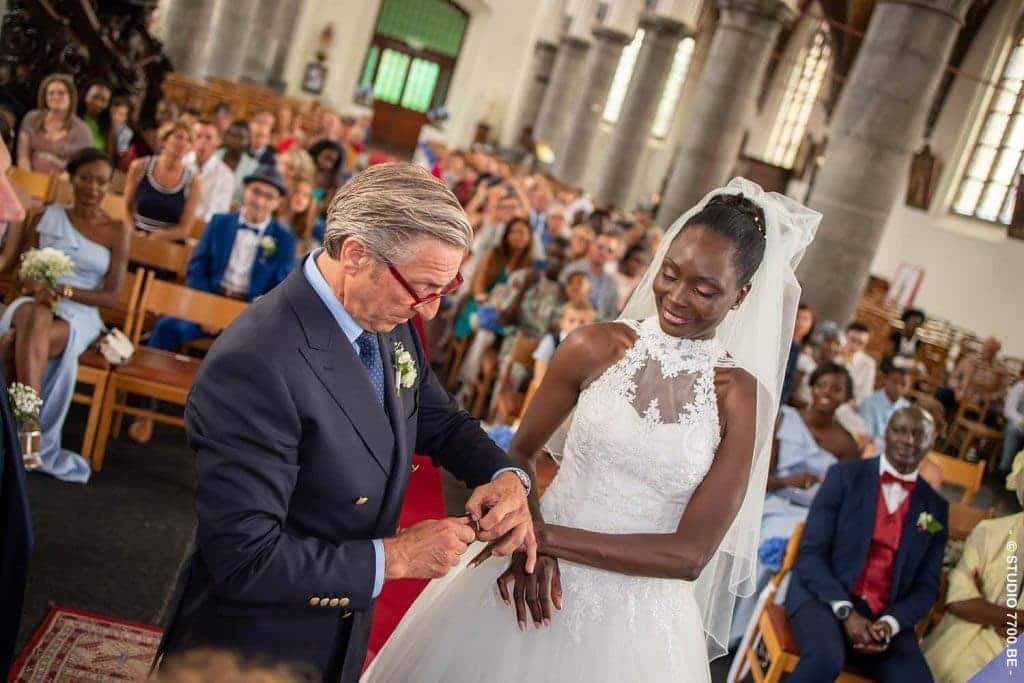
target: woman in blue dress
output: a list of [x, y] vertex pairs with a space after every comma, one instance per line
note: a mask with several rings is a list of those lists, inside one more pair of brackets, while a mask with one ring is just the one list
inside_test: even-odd
[[113, 167], [109, 157], [89, 147], [75, 155], [66, 166], [72, 181], [74, 200], [69, 208], [53, 205], [46, 208], [31, 234], [40, 247], [51, 247], [66, 253], [74, 261], [74, 271], [59, 281], [55, 292], [39, 280], [22, 282], [24, 295], [12, 302], [0, 317], [1, 350], [6, 364], [14, 369], [8, 378], [36, 388], [42, 399], [40, 423], [43, 432], [40, 450], [41, 470], [65, 481], [85, 483], [90, 475], [90, 464], [77, 453], [61, 448], [61, 433], [74, 390], [79, 355], [95, 341], [104, 329], [97, 307], [117, 305], [126, 272], [129, 240], [127, 227], [104, 212], [101, 205], [110, 183]]

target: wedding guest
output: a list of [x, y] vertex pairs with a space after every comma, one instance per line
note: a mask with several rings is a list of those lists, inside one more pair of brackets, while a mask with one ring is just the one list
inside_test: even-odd
[[529, 383], [520, 413], [524, 415], [541, 383], [557, 348], [572, 332], [581, 327], [593, 323], [596, 318], [596, 312], [587, 301], [574, 301], [568, 303], [562, 308], [557, 333], [549, 332], [543, 337], [532, 355], [534, 363], [529, 379]]
[[850, 372], [854, 385], [854, 401], [859, 402], [865, 399], [874, 389], [877, 366], [876, 362], [865, 350], [870, 340], [870, 329], [858, 320], [847, 325], [844, 336], [844, 342], [836, 361], [843, 364]]
[[[185, 284], [190, 288], [250, 302], [273, 289], [285, 279], [294, 265], [295, 237], [272, 218], [272, 214], [287, 191], [283, 179], [274, 166], [262, 166], [246, 179], [243, 203], [240, 213], [216, 214], [204, 231], [189, 260]], [[171, 317], [162, 317], [157, 322], [148, 341], [148, 347], [174, 352], [187, 342], [218, 334], [220, 330], [205, 329], [192, 322]], [[138, 443], [147, 443], [152, 436], [153, 424], [150, 419], [136, 419], [130, 427], [129, 436]]]
[[931, 416], [914, 406], [894, 412], [887, 429], [882, 457], [844, 462], [830, 469], [811, 507], [785, 599], [786, 614], [802, 657], [787, 680], [793, 683], [834, 681], [848, 661], [857, 665], [869, 678], [883, 683], [933, 680], [915, 635], [915, 625], [927, 614], [938, 596], [942, 561], [947, 538], [948, 503], [918, 475], [918, 467], [934, 443], [935, 431]]
[[896, 366], [891, 359], [887, 358], [882, 363], [881, 368], [883, 383], [881, 388], [873, 392], [858, 404], [857, 410], [866, 423], [867, 433], [876, 445], [879, 453], [884, 446], [885, 431], [892, 414], [897, 410], [911, 405], [906, 398], [911, 388], [910, 376], [905, 368]]
[[645, 274], [650, 258], [645, 246], [638, 246], [627, 250], [619, 263], [615, 274], [619, 299], [618, 305], [619, 311], [623, 308], [636, 287]]
[[38, 90], [37, 108], [28, 112], [22, 119], [18, 137], [18, 153], [17, 164], [20, 168], [41, 173], [59, 174], [64, 172], [68, 159], [78, 151], [92, 145], [93, 140], [89, 128], [75, 113], [77, 106], [77, 91], [71, 76], [59, 73], [50, 75], [43, 79]]
[[[499, 186], [488, 193], [487, 205], [477, 215], [479, 223], [474, 224], [474, 236], [470, 252], [462, 268], [463, 275], [467, 282], [473, 282], [478, 267], [485, 254], [500, 244], [507, 225], [522, 208], [514, 194], [508, 193]], [[471, 224], [473, 219], [471, 214]]]
[[125, 184], [126, 224], [132, 229], [145, 233], [151, 238], [170, 241], [182, 241], [187, 237], [201, 199], [200, 179], [184, 161], [195, 140], [195, 130], [184, 122], [172, 122], [161, 127], [157, 134], [160, 145], [160, 154], [135, 160], [129, 168]]
[[1003, 450], [1000, 462], [1000, 471], [1005, 472], [1009, 471], [1013, 459], [1024, 446], [1024, 370], [1022, 370], [1016, 382], [1008, 389], [1003, 404], [1003, 415], [1005, 419]]
[[309, 156], [313, 159], [315, 167], [314, 178], [316, 189], [314, 197], [317, 202], [329, 202], [338, 186], [338, 175], [345, 160], [345, 151], [341, 145], [330, 140], [322, 140], [313, 144], [308, 150]]
[[69, 255], [74, 264], [74, 271], [59, 280], [55, 291], [43, 282], [30, 280], [23, 283], [23, 295], [11, 303], [0, 318], [0, 332], [3, 336], [2, 351], [5, 363], [13, 365], [12, 379], [34, 388], [41, 396], [40, 426], [43, 433], [40, 447], [41, 471], [65, 481], [84, 483], [90, 478], [90, 465], [82, 456], [61, 447], [62, 430], [75, 388], [78, 358], [105, 330], [97, 307], [116, 305], [126, 275], [129, 232], [125, 225], [109, 216], [101, 207], [113, 173], [113, 163], [100, 151], [87, 146], [68, 161], [74, 201], [68, 209], [57, 204], [48, 206], [35, 226], [33, 237], [41, 248], [50, 247]]
[[[939, 387], [935, 392], [935, 398], [946, 407], [948, 421], [955, 416], [961, 403], [966, 402], [975, 405], [987, 404], [997, 397], [1002, 387], [1002, 374], [997, 359], [1002, 344], [992, 336], [982, 341], [981, 354], [965, 354], [958, 360], [947, 386]], [[991, 423], [991, 416], [981, 416]]]
[[564, 284], [566, 302], [577, 301], [583, 301], [590, 302], [591, 292], [591, 281], [588, 275], [582, 272], [578, 272], [569, 275]]
[[220, 131], [214, 121], [207, 119], [201, 119], [194, 125], [195, 135], [194, 149], [195, 157], [195, 164], [200, 187], [200, 197], [197, 204], [196, 217], [209, 222], [214, 214], [229, 212], [234, 193], [235, 185], [234, 173], [219, 157], [216, 153], [221, 143]]
[[273, 113], [267, 110], [258, 110], [251, 115], [249, 120], [250, 140], [250, 154], [259, 165], [274, 165], [276, 161], [276, 155], [271, 145], [273, 131], [275, 123], [275, 117]]
[[296, 237], [296, 261], [301, 260], [304, 256], [322, 245], [323, 231], [324, 227], [317, 214], [316, 204], [313, 200], [314, 185], [311, 180], [300, 179], [288, 185], [289, 191], [274, 215], [275, 220], [290, 231]]
[[107, 152], [118, 169], [127, 168], [131, 160], [127, 158], [135, 134], [130, 125], [131, 111], [130, 99], [125, 96], [114, 96], [111, 100], [109, 111], [110, 127]]
[[249, 125], [245, 122], [240, 120], [232, 123], [223, 136], [223, 145], [218, 152], [219, 158], [234, 172], [235, 186], [234, 204], [240, 203], [245, 178], [252, 174], [259, 165], [249, 153], [250, 141]]
[[815, 332], [816, 344], [806, 344], [797, 363], [793, 395], [790, 403], [795, 407], [802, 408], [810, 402], [811, 396], [809, 377], [820, 364], [836, 362], [842, 346], [842, 336], [837, 326], [833, 323], [827, 321]]
[[794, 337], [790, 349], [782, 390], [781, 399], [782, 405], [787, 405], [791, 403], [794, 386], [800, 386], [802, 379], [802, 371], [798, 369], [802, 352], [814, 329], [815, 319], [815, 311], [809, 304], [801, 303], [797, 309], [794, 327]]
[[26, 210], [32, 203], [31, 197], [20, 188], [9, 181], [6, 174], [12, 165], [12, 161], [9, 150], [13, 142], [12, 130], [8, 127], [6, 120], [0, 119], [0, 273], [9, 272], [17, 262], [22, 250], [22, 237], [25, 225]]
[[277, 168], [289, 187], [300, 181], [314, 181], [316, 174], [316, 167], [313, 158], [303, 149], [296, 147], [277, 155]]
[[510, 276], [504, 299], [497, 303], [500, 322], [506, 329], [506, 336], [510, 338], [514, 331], [520, 331], [534, 338], [541, 338], [554, 330], [564, 298], [563, 288], [558, 279], [560, 273], [566, 262], [568, 243], [566, 239], [554, 239], [546, 250], [543, 267], [521, 268]]
[[590, 226], [586, 224], [575, 225], [571, 230], [570, 235], [570, 248], [569, 259], [570, 263], [576, 261], [586, 258], [590, 251], [591, 247], [596, 239], [596, 234]]
[[552, 194], [550, 186], [546, 180], [538, 178], [526, 193], [529, 210], [528, 216], [530, 226], [534, 233], [535, 239], [545, 245], [548, 238], [547, 213], [552, 201]]
[[81, 104], [78, 108], [78, 115], [87, 126], [92, 134], [93, 146], [100, 151], [107, 151], [110, 126], [109, 110], [112, 94], [110, 87], [102, 82], [96, 82], [89, 86]]
[[154, 119], [158, 131], [164, 125], [177, 121], [181, 113], [179, 106], [173, 101], [165, 97], [160, 99], [157, 104], [154, 114]]
[[[1024, 611], [1018, 608], [1020, 593], [1020, 570], [1024, 545], [1024, 513], [1019, 512], [1006, 516], [980, 521], [967, 538], [957, 565], [948, 573], [948, 585], [945, 597], [946, 611], [941, 621], [925, 639], [923, 645], [924, 655], [936, 683], [960, 683], [973, 680], [975, 674], [1002, 652], [1011, 629], [1016, 632], [1024, 621]], [[1024, 505], [1024, 456], [1018, 455], [1013, 462], [1013, 468], [1006, 480], [1006, 488], [1014, 490], [1019, 505]], [[1010, 542], [1016, 543], [1016, 548], [1010, 551]]]
[[902, 330], [894, 330], [890, 338], [890, 345], [889, 354], [895, 356], [895, 364], [911, 369], [916, 363], [917, 346], [919, 342], [918, 331], [926, 320], [925, 312], [911, 308], [904, 311], [901, 316], [903, 326]]
[[227, 102], [221, 101], [215, 108], [212, 117], [216, 125], [222, 136], [226, 134], [229, 127], [234, 123], [235, 119], [230, 106]]
[[619, 311], [619, 297], [618, 286], [615, 276], [607, 271], [606, 266], [616, 261], [621, 253], [622, 242], [621, 233], [617, 228], [610, 228], [599, 236], [591, 247], [587, 258], [569, 263], [562, 275], [563, 282], [573, 272], [584, 272], [589, 276], [591, 283], [591, 304], [597, 310], [599, 319], [605, 321], [614, 320]]

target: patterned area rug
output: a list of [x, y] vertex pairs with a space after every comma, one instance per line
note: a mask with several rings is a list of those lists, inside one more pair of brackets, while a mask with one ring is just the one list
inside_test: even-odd
[[41, 682], [52, 683], [76, 681], [138, 681], [146, 678], [154, 654], [159, 644], [162, 632], [159, 628], [106, 617], [88, 612], [53, 606], [40, 626], [13, 666], [8, 680], [12, 682]]

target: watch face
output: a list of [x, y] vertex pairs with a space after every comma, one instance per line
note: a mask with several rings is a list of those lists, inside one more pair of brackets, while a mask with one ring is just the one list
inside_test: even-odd
[[843, 605], [836, 609], [836, 616], [841, 620], [845, 620], [849, 616], [852, 609], [850, 606]]

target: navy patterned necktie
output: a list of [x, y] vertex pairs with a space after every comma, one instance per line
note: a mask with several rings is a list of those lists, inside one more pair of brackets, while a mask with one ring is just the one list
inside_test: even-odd
[[384, 407], [384, 373], [382, 360], [376, 334], [364, 331], [356, 340], [359, 350], [359, 357], [375, 390], [380, 405]]

